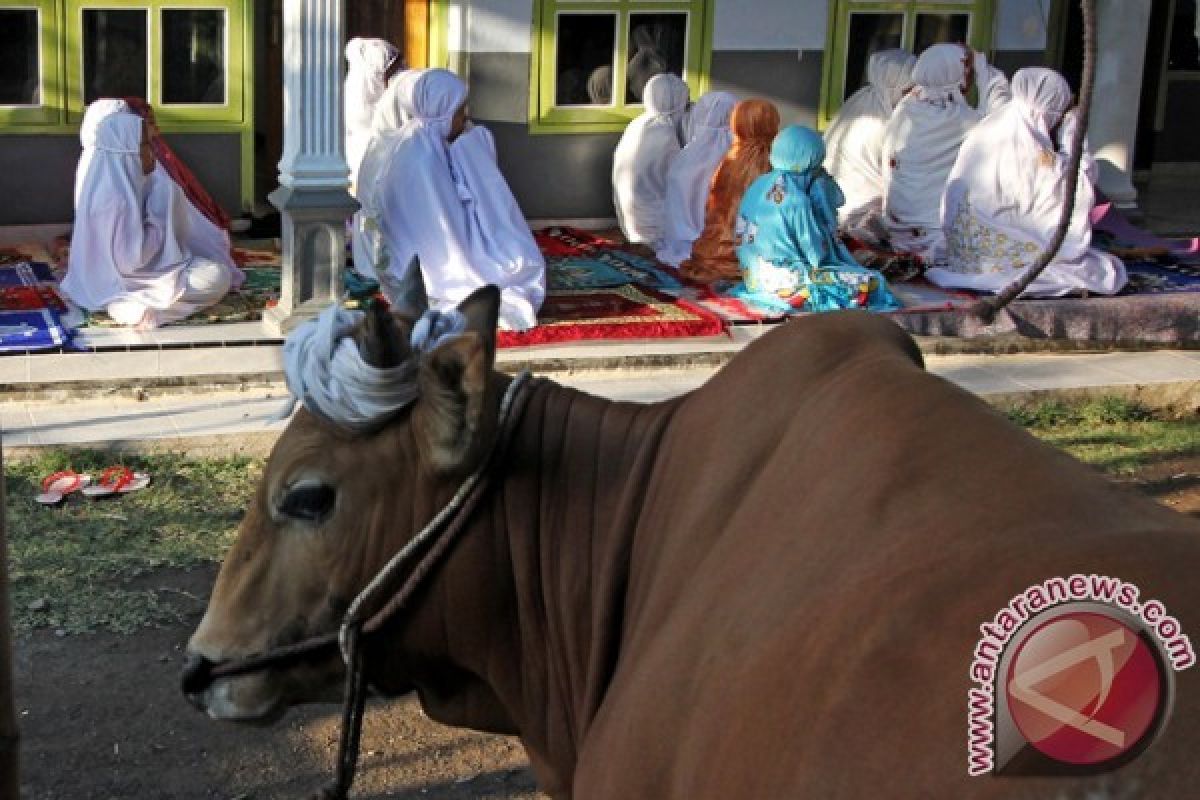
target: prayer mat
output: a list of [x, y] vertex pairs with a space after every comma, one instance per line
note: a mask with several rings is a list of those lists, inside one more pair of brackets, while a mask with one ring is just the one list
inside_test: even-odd
[[1200, 264], [1178, 263], [1172, 255], [1158, 258], [1135, 261], [1126, 261], [1126, 269], [1129, 281], [1119, 295], [1131, 295], [1200, 292]]
[[74, 332], [64, 326], [58, 313], [49, 308], [28, 310], [0, 310], [0, 353], [23, 352], [63, 347], [69, 344]]
[[282, 264], [281, 252], [275, 248], [267, 249], [253, 249], [236, 246], [232, 247], [232, 255], [235, 262], [241, 267], [268, 267], [281, 268]]
[[630, 283], [657, 289], [677, 289], [683, 285], [670, 268], [652, 259], [611, 241], [578, 229], [560, 227], [534, 232], [535, 239], [547, 262], [547, 282], [549, 290], [570, 289], [610, 288]]
[[584, 340], [609, 339], [642, 339], [714, 336], [724, 333], [725, 325], [716, 315], [690, 302], [675, 298], [651, 288], [626, 284], [619, 287], [561, 290], [550, 293], [539, 311], [539, 326], [524, 332], [499, 331], [498, 342], [499, 347], [516, 347]]

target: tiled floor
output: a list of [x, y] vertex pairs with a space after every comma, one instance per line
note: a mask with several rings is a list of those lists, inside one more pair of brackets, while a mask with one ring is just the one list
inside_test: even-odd
[[[41, 446], [250, 434], [281, 430], [284, 424], [279, 418], [288, 401], [281, 389], [238, 392], [214, 392], [139, 402], [132, 400], [97, 400], [68, 403], [0, 403], [0, 426], [5, 446]], [[1118, 353], [1093, 355], [927, 356], [928, 369], [978, 395], [1012, 394], [1037, 390], [1088, 388], [1156, 384], [1200, 383], [1200, 353], [1162, 351], [1146, 353]], [[665, 372], [629, 373], [608, 377], [574, 376], [559, 381], [600, 396], [635, 402], [651, 402], [698, 388], [712, 373], [711, 368]]]

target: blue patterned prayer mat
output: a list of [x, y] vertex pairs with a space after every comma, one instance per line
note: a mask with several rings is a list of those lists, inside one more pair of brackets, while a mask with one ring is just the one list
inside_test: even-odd
[[63, 347], [69, 344], [74, 331], [64, 328], [57, 313], [50, 309], [44, 308], [35, 310], [22, 310], [0, 311], [0, 353], [17, 352]]
[[611, 288], [633, 283], [658, 289], [676, 289], [682, 286], [681, 282], [653, 261], [628, 251], [597, 248], [586, 254], [566, 256], [552, 256], [547, 258], [547, 278], [549, 291], [601, 288]]
[[1169, 257], [1161, 260], [1127, 261], [1126, 266], [1129, 282], [1121, 295], [1143, 294], [1200, 292], [1200, 264], [1169, 263], [1175, 260]]

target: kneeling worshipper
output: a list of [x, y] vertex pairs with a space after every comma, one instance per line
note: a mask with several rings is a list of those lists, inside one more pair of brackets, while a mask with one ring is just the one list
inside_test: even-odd
[[718, 281], [740, 281], [741, 269], [735, 250], [738, 210], [746, 190], [752, 182], [771, 169], [770, 154], [771, 145], [779, 132], [781, 121], [777, 108], [769, 101], [755, 98], [738, 102], [731, 115], [732, 146], [716, 170], [706, 199], [704, 228], [692, 247], [691, 256], [680, 265], [681, 274], [691, 280], [703, 283]]
[[730, 116], [738, 101], [734, 95], [724, 92], [708, 92], [694, 105], [687, 117], [688, 142], [669, 164], [664, 204], [663, 233], [656, 252], [657, 259], [676, 267], [691, 254], [692, 245], [703, 231], [706, 203], [713, 176], [731, 146]]
[[90, 311], [106, 311], [117, 323], [145, 330], [186, 317], [221, 300], [239, 272], [230, 262], [199, 255], [190, 246], [190, 204], [177, 184], [164, 175], [155, 180], [155, 157], [150, 145], [148, 125], [119, 100], [98, 100], [88, 107], [81, 126], [82, 156], [76, 172], [75, 219], [67, 272], [61, 289], [74, 303]]
[[[961, 145], [969, 131], [984, 117], [1007, 103], [1009, 99], [1008, 81], [1000, 71], [988, 65], [984, 56], [958, 44], [938, 44], [927, 49], [917, 60], [913, 73], [914, 87], [896, 107], [885, 129], [882, 160], [884, 184], [883, 215], [891, 249], [920, 256], [930, 255], [941, 243], [941, 198]], [[963, 96], [973, 82], [976, 86], [980, 100], [978, 109], [972, 107]]]
[[152, 107], [141, 98], [127, 97], [121, 99], [130, 111], [141, 117], [147, 129], [151, 146], [157, 162], [151, 181], [169, 180], [175, 183], [188, 201], [185, 209], [188, 217], [187, 246], [193, 255], [223, 263], [233, 270], [233, 288], [239, 288], [245, 280], [245, 274], [236, 267], [229, 230], [230, 220], [225, 211], [205, 189], [196, 176], [176, 154], [159, 131]]
[[747, 190], [739, 211], [739, 245], [736, 251], [742, 265], [744, 286], [735, 293], [758, 304], [778, 310], [825, 311], [852, 308], [892, 310], [900, 307], [880, 273], [858, 265], [837, 236], [837, 210], [843, 200], [839, 187], [823, 168], [825, 153], [823, 137], [808, 127], [795, 125], [785, 128], [774, 141], [770, 154], [771, 171], [755, 180]]
[[878, 227], [884, 189], [882, 157], [884, 132], [894, 109], [912, 87], [912, 72], [917, 59], [905, 50], [895, 49], [873, 53], [869, 58], [867, 70], [868, 84], [856, 92], [844, 103], [824, 134], [827, 153], [825, 167], [841, 188], [846, 200], [840, 214], [842, 230], [870, 244], [879, 244], [881, 236], [871, 231]]
[[627, 126], [615, 150], [612, 177], [616, 213], [621, 232], [630, 243], [657, 246], [663, 234], [663, 215], [668, 171], [671, 161], [681, 151], [680, 128], [689, 98], [689, 89], [681, 78], [673, 73], [661, 73], [649, 79], [644, 90], [645, 111]]
[[375, 110], [387, 87], [389, 75], [403, 64], [399, 52], [395, 46], [383, 39], [355, 37], [348, 42], [345, 49], [347, 68], [343, 94], [345, 138], [345, 155], [349, 166], [352, 191], [356, 184], [358, 172], [372, 133], [372, 126]]
[[[928, 279], [943, 287], [999, 292], [1015, 281], [1041, 256], [1060, 222], [1067, 191], [1067, 166], [1071, 139], [1079, 117], [1071, 110], [1072, 93], [1064, 78], [1050, 69], [1029, 68], [1017, 71], [1012, 80], [1012, 104], [976, 127], [966, 139], [947, 185], [942, 216], [946, 233], [945, 251], [926, 272]], [[1092, 179], [1094, 164], [1086, 149], [1075, 189], [1075, 204], [1066, 239], [1055, 258], [1024, 293], [1023, 297], [1052, 297], [1079, 291], [1111, 295], [1123, 288], [1127, 280], [1124, 264], [1115, 256], [1092, 248], [1090, 213], [1096, 201]]]
[[533, 327], [545, 293], [545, 262], [499, 168], [490, 131], [470, 124], [466, 115], [467, 86], [451, 72], [443, 69], [411, 70], [386, 93], [383, 102], [396, 106], [388, 114], [406, 121], [395, 131], [377, 133], [360, 170], [359, 200], [362, 206], [355, 219], [355, 268], [379, 281], [386, 297], [396, 309], [405, 310], [414, 265], [418, 265], [430, 306], [437, 310], [455, 307], [478, 287], [494, 283], [501, 291], [500, 325], [506, 329], [523, 330]]

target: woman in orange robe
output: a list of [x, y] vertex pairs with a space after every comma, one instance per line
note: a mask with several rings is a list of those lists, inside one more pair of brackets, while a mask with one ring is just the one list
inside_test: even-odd
[[693, 245], [691, 257], [680, 265], [680, 270], [685, 277], [700, 282], [707, 283], [719, 280], [741, 281], [741, 269], [735, 250], [735, 228], [739, 206], [746, 190], [753, 181], [770, 170], [770, 147], [780, 128], [780, 115], [773, 103], [760, 99], [750, 99], [738, 103], [733, 110], [730, 123], [733, 134], [733, 144], [714, 175], [706, 205], [704, 231]]

